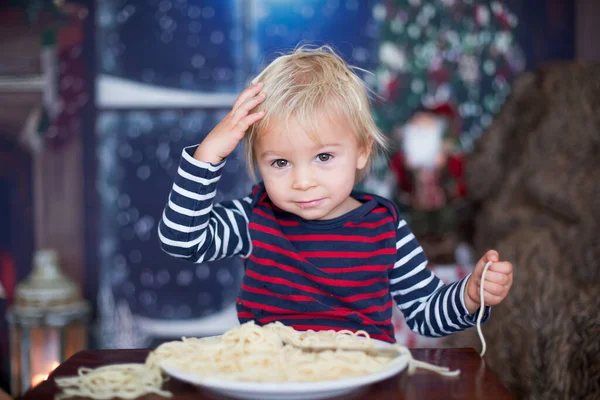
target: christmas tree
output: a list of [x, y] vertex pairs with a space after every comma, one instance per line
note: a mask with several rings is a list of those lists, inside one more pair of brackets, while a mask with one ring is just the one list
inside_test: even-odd
[[[490, 123], [510, 92], [510, 84], [515, 75], [524, 70], [524, 58], [515, 38], [515, 29], [518, 23], [517, 17], [501, 2], [486, 0], [385, 0], [373, 8], [374, 17], [381, 23], [381, 39], [379, 49], [380, 64], [376, 70], [373, 84], [379, 96], [374, 108], [374, 116], [381, 130], [389, 136], [393, 146], [397, 146], [392, 131], [406, 122], [417, 109], [445, 103], [453, 105], [461, 122], [458, 147], [464, 152], [470, 151], [475, 141]], [[375, 165], [374, 171], [364, 184], [365, 189], [387, 196], [391, 195], [393, 180], [386, 160], [382, 158]]]

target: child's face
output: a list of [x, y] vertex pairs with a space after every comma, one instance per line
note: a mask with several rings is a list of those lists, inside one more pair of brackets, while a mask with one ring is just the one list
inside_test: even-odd
[[341, 118], [320, 118], [319, 123], [318, 142], [311, 138], [292, 118], [286, 126], [285, 121], [274, 121], [269, 125], [269, 129], [259, 134], [255, 144], [257, 164], [267, 192], [273, 203], [279, 208], [308, 220], [331, 219], [342, 215], [356, 207], [357, 202], [349, 196], [353, 188], [358, 170], [364, 168], [368, 160], [369, 150], [359, 147], [356, 136], [347, 122]]

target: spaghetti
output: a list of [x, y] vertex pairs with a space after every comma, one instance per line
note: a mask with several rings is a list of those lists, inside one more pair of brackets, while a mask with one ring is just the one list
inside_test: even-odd
[[480, 288], [480, 307], [479, 312], [476, 323], [478, 335], [482, 344], [482, 349], [479, 356], [483, 357], [486, 351], [486, 344], [485, 339], [483, 333], [481, 329], [481, 322], [485, 311], [484, 292], [484, 288], [485, 276], [488, 269], [492, 262], [488, 261], [484, 267], [482, 274]]
[[[221, 336], [206, 338], [190, 338], [164, 343], [150, 353], [144, 364], [120, 364], [104, 366], [96, 369], [81, 367], [77, 376], [56, 378], [54, 383], [62, 389], [56, 400], [79, 396], [99, 400], [115, 398], [132, 399], [151, 393], [170, 398], [171, 393], [160, 388], [167, 379], [161, 369], [160, 365], [173, 367], [179, 371], [197, 376], [239, 381], [260, 382], [309, 382], [338, 379], [373, 373], [382, 370], [391, 362], [390, 358], [373, 356], [361, 351], [342, 350], [344, 346], [371, 348], [377, 346], [365, 331], [298, 331], [277, 321], [262, 327], [251, 321], [232, 329]], [[451, 371], [445, 367], [439, 367], [413, 359], [408, 348], [395, 344], [402, 356], [408, 357], [408, 371], [411, 375], [417, 368], [429, 370], [447, 376], [457, 376], [461, 371]], [[486, 352], [486, 344], [481, 328], [481, 321], [485, 310], [483, 282], [491, 262], [487, 262], [483, 270], [480, 288], [480, 308], [477, 320], [477, 329], [482, 345], [481, 357]], [[302, 350], [302, 346], [328, 346], [339, 347], [334, 351], [310, 352]]]
[[154, 352], [162, 365], [171, 367], [180, 372], [205, 378], [209, 377], [226, 380], [257, 382], [307, 382], [337, 379], [373, 373], [385, 368], [390, 361], [388, 357], [373, 357], [361, 351], [348, 351], [344, 350], [313, 352], [303, 351], [301, 348], [283, 343], [282, 336], [289, 343], [300, 345], [331, 345], [335, 346], [354, 345], [364, 347], [371, 347], [375, 345], [365, 332], [354, 333], [349, 331], [339, 332], [330, 331], [320, 332], [309, 331], [299, 332], [278, 322], [261, 327], [251, 321], [229, 331], [219, 338], [195, 339], [184, 339], [179, 342], [169, 342], [158, 347]]
[[171, 393], [161, 389], [162, 383], [166, 380], [152, 354], [147, 359], [145, 364], [120, 364], [103, 366], [95, 369], [83, 367], [79, 368], [78, 376], [55, 378], [56, 385], [63, 390], [54, 400], [60, 400], [72, 397], [86, 397], [100, 400], [118, 397], [124, 399], [134, 399], [140, 396], [153, 393], [165, 397], [170, 397]]

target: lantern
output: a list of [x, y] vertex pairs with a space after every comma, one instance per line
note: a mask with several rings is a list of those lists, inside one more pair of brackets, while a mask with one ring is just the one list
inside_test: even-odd
[[57, 251], [51, 250], [39, 250], [34, 256], [34, 268], [27, 278], [16, 286], [14, 304], [7, 311], [10, 334], [11, 368], [11, 390], [14, 397], [20, 396], [28, 389], [46, 379], [52, 370], [71, 355], [87, 347], [87, 331], [86, 324], [89, 319], [90, 311], [89, 304], [82, 299], [76, 284], [62, 273], [59, 264]]

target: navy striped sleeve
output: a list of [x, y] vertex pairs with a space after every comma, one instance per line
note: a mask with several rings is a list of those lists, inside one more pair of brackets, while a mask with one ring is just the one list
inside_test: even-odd
[[[464, 302], [464, 293], [468, 276], [461, 280], [445, 286], [427, 267], [428, 262], [422, 248], [404, 220], [400, 219], [397, 223], [396, 238], [396, 245], [397, 259], [390, 273], [390, 289], [391, 295], [404, 315], [407, 325], [415, 332], [425, 336], [436, 337], [448, 335], [476, 325], [476, 315], [469, 314]], [[489, 318], [489, 306], [486, 312], [485, 319]]]
[[193, 156], [196, 146], [183, 149], [180, 165], [158, 228], [158, 234], [162, 250], [173, 256], [188, 259], [195, 262], [213, 261], [238, 255], [246, 258], [251, 252], [251, 244], [248, 227], [248, 216], [251, 212], [252, 200], [249, 196], [243, 199], [224, 202], [212, 206], [225, 161], [215, 165], [196, 160]]

